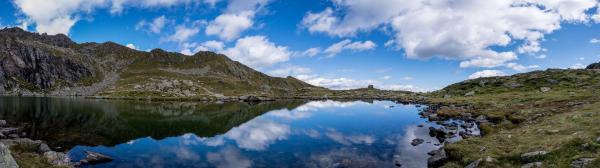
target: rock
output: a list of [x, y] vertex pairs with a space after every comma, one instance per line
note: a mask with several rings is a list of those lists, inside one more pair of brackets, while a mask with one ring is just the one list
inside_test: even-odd
[[547, 151], [535, 151], [533, 152], [525, 153], [521, 155], [521, 160], [525, 162], [528, 162], [537, 161], [543, 157], [547, 154]]
[[471, 92], [467, 92], [464, 96], [474, 96], [475, 95], [475, 91], [469, 91]]
[[600, 62], [598, 63], [594, 63], [587, 66], [586, 69], [600, 69]]
[[64, 153], [60, 152], [50, 151], [46, 152], [43, 155], [49, 163], [55, 166], [67, 166], [67, 167], [71, 165], [70, 158], [69, 156]]
[[570, 166], [573, 168], [584, 168], [591, 164], [595, 159], [596, 158], [579, 158], [571, 162]]
[[508, 87], [512, 89], [514, 89], [522, 87], [522, 85], [518, 83], [510, 83]]
[[85, 151], [87, 157], [79, 162], [83, 164], [88, 164], [90, 165], [102, 163], [111, 162], [113, 159], [110, 157], [106, 155], [95, 152], [89, 151]]
[[10, 127], [8, 128], [4, 128], [0, 129], [0, 133], [2, 133], [4, 135], [8, 135], [17, 133], [19, 129], [18, 128], [14, 128]]
[[427, 161], [428, 168], [429, 167], [439, 167], [443, 165], [447, 160], [448, 159], [445, 151], [442, 147], [434, 152], [433, 156], [429, 157]]
[[595, 139], [596, 141], [596, 143], [600, 143], [600, 136]]
[[39, 145], [38, 149], [38, 153], [45, 153], [51, 151], [50, 147], [45, 143], [43, 143]]
[[536, 162], [532, 163], [529, 163], [522, 166], [520, 167], [523, 168], [541, 168], [542, 166], [542, 162]]
[[14, 146], [18, 146], [19, 148], [28, 152], [38, 152], [40, 148], [40, 146], [43, 142], [39, 140], [33, 140], [26, 138], [18, 138], [14, 139], [2, 140], [3, 143], [10, 147]]
[[485, 162], [492, 163], [492, 162], [496, 162], [497, 160], [495, 158], [488, 156], [487, 156], [485, 160]]
[[413, 139], [411, 143], [412, 146], [416, 146], [423, 143], [425, 141], [423, 139], [417, 138], [418, 139]]
[[465, 168], [477, 168], [481, 162], [482, 160], [483, 159], [479, 159], [475, 161], [470, 163], [469, 165], [465, 166]]
[[5, 120], [0, 120], [0, 127], [3, 127], [7, 125], [7, 121]]
[[445, 141], [446, 132], [444, 132], [441, 128], [439, 129], [433, 127], [429, 127], [429, 134], [431, 137], [435, 137], [441, 142]]
[[0, 167], [5, 168], [17, 168], [20, 166], [18, 166], [9, 149], [8, 146], [3, 143], [0, 143]]
[[545, 93], [550, 91], [552, 89], [549, 87], [541, 87], [540, 90], [542, 93]]

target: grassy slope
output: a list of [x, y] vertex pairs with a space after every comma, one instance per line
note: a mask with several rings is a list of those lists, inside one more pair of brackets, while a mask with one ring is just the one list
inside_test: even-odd
[[[555, 167], [568, 167], [572, 160], [582, 157], [599, 158], [600, 144], [594, 141], [600, 134], [600, 110], [600, 71], [592, 70], [547, 70], [515, 75], [510, 77], [504, 77], [484, 78], [457, 83], [437, 92], [431, 94], [430, 101], [434, 103], [451, 104], [472, 104], [471, 108], [463, 111], [441, 110], [442, 115], [451, 116], [461, 115], [465, 113], [488, 116], [493, 123], [480, 126], [487, 134], [482, 137], [469, 139], [445, 146], [451, 160], [445, 167], [462, 167], [478, 159], [489, 156], [497, 159], [497, 162], [485, 163], [485, 167], [518, 167], [525, 163], [520, 161], [520, 155], [524, 153], [541, 150], [545, 150], [551, 153], [542, 160], [545, 166], [551, 165]], [[550, 87], [551, 91], [544, 93], [540, 92], [540, 87]], [[467, 92], [475, 91], [475, 96], [464, 96]], [[514, 82], [522, 85], [517, 88], [512, 88]], [[600, 166], [596, 161], [595, 166]]]

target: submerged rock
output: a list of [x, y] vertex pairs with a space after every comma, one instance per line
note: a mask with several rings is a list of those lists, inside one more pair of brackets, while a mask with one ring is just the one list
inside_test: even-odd
[[113, 160], [112, 158], [106, 155], [95, 152], [89, 151], [85, 151], [86, 155], [86, 158], [80, 161], [81, 164], [87, 164], [91, 165], [96, 164], [110, 162]]
[[417, 138], [418, 139], [413, 139], [411, 143], [412, 146], [416, 146], [421, 144], [425, 141], [423, 139]]
[[13, 158], [9, 149], [8, 146], [3, 143], [0, 143], [0, 167], [5, 168], [17, 168], [19, 167], [16, 162], [14, 158]]

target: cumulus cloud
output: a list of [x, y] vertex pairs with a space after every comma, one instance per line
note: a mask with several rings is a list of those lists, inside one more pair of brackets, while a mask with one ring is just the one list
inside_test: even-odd
[[254, 24], [252, 18], [254, 14], [253, 12], [247, 12], [249, 11], [245, 12], [228, 14], [223, 14], [217, 17], [214, 21], [210, 22], [205, 31], [206, 35], [216, 35], [221, 39], [229, 41], [234, 39], [240, 36], [241, 32], [249, 28]]
[[254, 68], [261, 68], [271, 66], [277, 63], [285, 62], [290, 59], [291, 53], [286, 46], [278, 46], [270, 41], [264, 36], [249, 36], [237, 40], [234, 47], [228, 48], [221, 52], [226, 55], [232, 59]]
[[[392, 30], [393, 41], [385, 42], [387, 46], [395, 45], [399, 48], [403, 48], [408, 58], [425, 59], [436, 57], [461, 60], [461, 68], [476, 67], [495, 67], [517, 59], [516, 53], [529, 53], [544, 50], [539, 44], [545, 35], [559, 29], [561, 22], [576, 22], [585, 23], [591, 19], [585, 12], [596, 7], [597, 2], [593, 0], [473, 0], [464, 1], [444, 0], [416, 0], [412, 1], [398, 0], [382, 0], [378, 1], [364, 0], [332, 0], [334, 8], [327, 8], [320, 12], [307, 12], [300, 25], [312, 33], [321, 33], [341, 37], [353, 36], [361, 32], [367, 32], [378, 29]], [[514, 51], [497, 51], [491, 48], [505, 46], [515, 41], [522, 44]]]
[[125, 46], [128, 47], [128, 48], [136, 50], [136, 46], [133, 44], [130, 43]]
[[326, 49], [325, 48], [324, 52], [328, 57], [332, 57], [340, 53], [344, 50], [350, 50], [355, 52], [375, 49], [377, 45], [373, 42], [369, 40], [363, 42], [359, 41], [353, 42], [350, 40], [346, 39], [346, 40], [341, 41], [330, 46]]
[[519, 71], [525, 71], [527, 70], [540, 68], [540, 66], [538, 65], [532, 65], [526, 66], [515, 63], [507, 63], [505, 66], [514, 70]]
[[485, 77], [503, 76], [504, 76], [508, 75], [502, 71], [498, 70], [482, 70], [484, 71], [479, 71], [474, 73], [467, 78], [470, 79], [475, 79]]
[[258, 12], [272, 0], [230, 0], [225, 12], [218, 16], [214, 20], [210, 22], [205, 31], [206, 35], [217, 35], [220, 39], [228, 41], [234, 40], [240, 36], [242, 32], [252, 27], [254, 23], [253, 19]]
[[175, 27], [175, 33], [167, 37], [166, 38], [167, 41], [180, 42], [180, 43], [183, 42], [187, 41], [192, 37], [198, 34], [200, 30], [199, 29], [197, 26], [190, 26], [190, 27], [183, 25], [179, 25]]
[[70, 30], [83, 15], [89, 14], [98, 8], [109, 8], [111, 13], [118, 13], [122, 11], [125, 6], [146, 7], [154, 7], [171, 6], [179, 4], [191, 3], [191, 0], [46, 0], [42, 1], [38, 0], [14, 0], [13, 2], [21, 14], [25, 16], [27, 19], [21, 22], [29, 23], [30, 21], [34, 23], [36, 27], [36, 31], [41, 33], [56, 34], [68, 34]]
[[200, 43], [194, 43], [196, 42], [190, 43], [183, 43], [181, 53], [187, 55], [192, 55], [198, 52], [203, 51], [222, 52], [225, 47], [224, 43], [220, 41], [210, 40], [212, 41], [208, 41]]
[[170, 22], [164, 15], [162, 16], [160, 16], [154, 19], [150, 22], [148, 22], [145, 20], [139, 21], [135, 28], [137, 30], [141, 30], [157, 34], [160, 33], [167, 23]]

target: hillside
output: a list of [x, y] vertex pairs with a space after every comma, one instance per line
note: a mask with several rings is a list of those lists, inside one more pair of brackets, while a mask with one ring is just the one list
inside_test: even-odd
[[[590, 69], [565, 70], [553, 69], [519, 74], [501, 77], [492, 77], [469, 80], [454, 84], [428, 95], [428, 102], [441, 105], [437, 110], [437, 116], [444, 118], [459, 118], [476, 119], [484, 136], [471, 138], [444, 146], [449, 161], [443, 167], [464, 167], [468, 165], [477, 163], [481, 167], [516, 167], [536, 165], [560, 167], [577, 167], [584, 164], [588, 166], [580, 167], [600, 167], [600, 147], [600, 128], [596, 126], [600, 123], [600, 70]], [[539, 154], [533, 157], [527, 157], [532, 152]]]
[[223, 55], [210, 52], [200, 52], [192, 56], [155, 49], [150, 52], [137, 51], [111, 42], [101, 43], [87, 43], [77, 44], [64, 35], [56, 35], [52, 36], [27, 32], [18, 28], [7, 28], [0, 31], [0, 94], [7, 95], [86, 96], [123, 97], [146, 98], [150, 97], [175, 98], [196, 98], [201, 99], [218, 98], [250, 95], [271, 97], [276, 96], [286, 96], [302, 89], [324, 90], [301, 81], [292, 77], [284, 78], [272, 77], [252, 69]]

